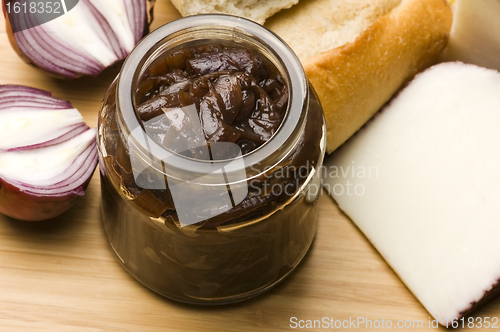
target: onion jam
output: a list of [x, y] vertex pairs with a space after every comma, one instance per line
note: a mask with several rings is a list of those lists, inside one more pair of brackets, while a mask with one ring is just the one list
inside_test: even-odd
[[[181, 49], [169, 55], [164, 59], [151, 67], [139, 86], [136, 99], [139, 103], [137, 110], [141, 120], [147, 121], [160, 116], [172, 109], [195, 105], [200, 119], [206, 142], [230, 142], [238, 145], [243, 154], [251, 152], [269, 140], [278, 129], [285, 115], [289, 97], [288, 88], [278, 70], [259, 54], [243, 48], [205, 45]], [[168, 126], [161, 142], [166, 147], [162, 140], [172, 140], [171, 130], [178, 132], [184, 130], [182, 122], [179, 126]]]
[[128, 272], [147, 287], [170, 299], [195, 304], [217, 304], [241, 301], [265, 291], [280, 281], [296, 267], [311, 246], [317, 227], [319, 209], [317, 203], [320, 191], [320, 171], [325, 151], [326, 130], [321, 106], [296, 56], [280, 39], [260, 25], [244, 19], [223, 15], [201, 15], [183, 18], [159, 28], [146, 37], [131, 54], [105, 97], [99, 117], [98, 141], [102, 190], [102, 221], [107, 238], [119, 261]]

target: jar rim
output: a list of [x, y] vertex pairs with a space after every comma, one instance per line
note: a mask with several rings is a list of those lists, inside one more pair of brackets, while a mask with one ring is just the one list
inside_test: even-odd
[[[168, 163], [169, 167], [193, 174], [207, 174], [207, 165], [209, 169], [223, 167], [227, 174], [241, 171], [241, 163], [233, 163], [234, 159], [226, 160], [198, 160], [179, 155], [159, 145], [146, 134], [140, 121], [137, 116], [134, 104], [134, 81], [146, 59], [170, 36], [191, 29], [222, 29], [229, 30], [235, 34], [242, 33], [255, 38], [276, 55], [279, 61], [281, 61], [288, 76], [288, 82], [290, 99], [285, 117], [278, 131], [272, 136], [268, 142], [257, 149], [241, 157], [245, 166], [258, 165], [271, 156], [276, 157], [276, 148], [280, 148], [285, 145], [304, 121], [305, 115], [303, 110], [308, 100], [308, 83], [300, 61], [288, 45], [278, 36], [258, 23], [239, 17], [223, 14], [203, 14], [183, 18], [166, 24], [153, 31], [137, 45], [126, 60], [119, 75], [117, 87], [117, 102], [119, 106], [121, 117], [129, 135], [129, 143], [132, 142], [137, 148], [157, 160]], [[266, 144], [272, 141], [274, 144]], [[162, 165], [164, 171], [166, 165]]]

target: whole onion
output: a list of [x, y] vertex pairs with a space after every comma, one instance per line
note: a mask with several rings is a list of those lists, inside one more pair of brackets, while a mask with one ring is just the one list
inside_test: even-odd
[[0, 212], [17, 219], [33, 221], [53, 218], [68, 210], [84, 192], [96, 167], [98, 158], [96, 140], [96, 131], [85, 124], [81, 115], [69, 102], [53, 98], [49, 92], [19, 85], [0, 85]]
[[[155, 0], [78, 0], [76, 6], [62, 15], [45, 23], [38, 25], [36, 14], [24, 13], [23, 5], [16, 8], [21, 10], [21, 14], [13, 15], [14, 1], [6, 0], [12, 4], [7, 7], [4, 1], [3, 9], [6, 19], [7, 31], [11, 45], [25, 62], [61, 78], [77, 78], [83, 76], [98, 76], [103, 70], [126, 57], [143, 36], [147, 34], [153, 17], [153, 9]], [[28, 9], [30, 0], [19, 0], [26, 2]]]

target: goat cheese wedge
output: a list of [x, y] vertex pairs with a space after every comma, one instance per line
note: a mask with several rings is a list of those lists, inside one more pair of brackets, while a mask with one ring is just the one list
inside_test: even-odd
[[457, 0], [455, 6], [453, 23], [446, 55], [447, 60], [457, 60], [490, 68], [500, 70], [500, 19], [500, 0]]
[[446, 326], [465, 315], [499, 290], [500, 276], [500, 72], [457, 62], [437, 65], [419, 75], [384, 109], [352, 138], [331, 156], [327, 163], [324, 186], [345, 213], [349, 216], [433, 317]]

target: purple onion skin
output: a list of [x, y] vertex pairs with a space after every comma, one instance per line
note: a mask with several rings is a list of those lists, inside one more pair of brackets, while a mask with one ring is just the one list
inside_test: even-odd
[[[58, 216], [70, 209], [80, 197], [84, 195], [98, 162], [97, 157], [97, 147], [95, 141], [91, 141], [85, 151], [92, 149], [85, 160], [81, 160], [81, 164], [74, 164], [80, 167], [76, 173], [72, 168], [71, 175], [76, 176], [81, 175], [80, 171], [84, 170], [83, 176], [71, 186], [65, 188], [66, 183], [70, 177], [66, 176], [55, 179], [56, 183], [43, 188], [31, 185], [27, 183], [22, 183], [0, 177], [0, 213], [19, 220], [30, 221], [38, 221], [50, 219]], [[82, 119], [81, 123], [68, 126], [63, 128], [71, 130], [54, 139], [29, 146], [17, 146], [11, 149], [0, 150], [3, 154], [13, 151], [26, 151], [23, 153], [36, 153], [37, 149], [53, 144], [59, 144], [71, 138], [85, 133], [89, 128]], [[0, 85], [0, 93], [22, 91], [25, 95], [18, 98], [26, 98], [33, 103], [43, 105], [47, 98], [52, 98], [50, 92], [20, 85]], [[59, 109], [55, 100], [71, 109], [71, 102], [55, 99], [51, 109]], [[3, 98], [0, 102], [0, 106], [8, 106]], [[59, 193], [52, 188], [60, 186]], [[12, 102], [8, 105], [12, 107]]]
[[[23, 192], [18, 188], [0, 178], [0, 213], [4, 214], [15, 219], [26, 221], [41, 221], [53, 218], [58, 216], [65, 212], [72, 207], [80, 196], [79, 194], [73, 193], [63, 196], [58, 197], [44, 196], [37, 196]], [[83, 185], [83, 190], [86, 190], [91, 178]]]
[[[10, 43], [13, 49], [24, 62], [29, 65], [36, 69], [40, 70], [49, 76], [60, 79], [70, 80], [75, 79], [86, 76], [82, 74], [68, 75], [64, 75], [55, 73], [51, 70], [47, 68], [42, 68], [36, 64], [27, 56], [21, 51], [17, 44], [14, 32], [12, 30], [8, 15], [6, 9], [4, 0], [2, 3], [2, 10], [4, 15], [6, 26], [6, 33], [8, 37]], [[156, 0], [144, 0], [147, 4], [147, 15], [145, 19], [143, 37], [149, 33], [149, 28], [154, 18], [154, 7]], [[99, 75], [101, 73], [97, 73], [94, 77]], [[119, 62], [125, 60], [122, 59], [117, 61]], [[110, 67], [114, 65], [113, 63]]]

